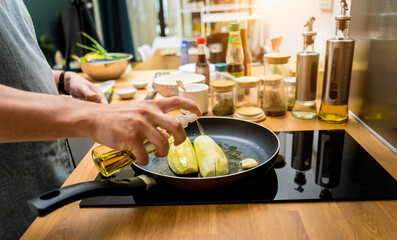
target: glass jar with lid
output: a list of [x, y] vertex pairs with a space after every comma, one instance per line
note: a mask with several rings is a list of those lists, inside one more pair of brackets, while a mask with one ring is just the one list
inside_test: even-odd
[[289, 77], [287, 78], [286, 78], [284, 82], [285, 82], [287, 90], [287, 96], [288, 100], [287, 107], [288, 105], [288, 110], [292, 110], [295, 104], [295, 100], [296, 82], [296, 77]]
[[231, 115], [233, 114], [235, 109], [234, 98], [234, 94], [235, 82], [232, 80], [216, 80], [211, 82], [210, 87], [211, 85], [211, 103], [212, 111], [213, 115], [222, 116], [226, 116]]
[[288, 101], [287, 88], [284, 82], [289, 76], [289, 60], [291, 55], [285, 53], [275, 52], [273, 53], [265, 54], [264, 57], [264, 66], [265, 64], [263, 81], [264, 85], [263, 90], [263, 102], [262, 106], [267, 116], [276, 117], [282, 117], [286, 115]]
[[218, 80], [225, 79], [224, 77], [225, 73], [228, 73], [228, 65], [225, 63], [216, 63], [215, 66], [215, 80]]
[[284, 53], [277, 52], [275, 53], [269, 53], [264, 55], [264, 67], [265, 65], [264, 71], [264, 75], [272, 75], [270, 74], [280, 75], [284, 78], [290, 77], [289, 76], [289, 60], [291, 56], [291, 55]]
[[251, 77], [240, 77], [236, 79], [236, 101], [235, 99], [236, 106], [235, 117], [253, 121], [260, 120], [264, 120], [264, 115], [263, 111], [259, 106], [259, 101], [260, 79], [257, 77]]
[[272, 74], [270, 75], [264, 75], [261, 77], [263, 84], [263, 109], [266, 115], [272, 117], [285, 117], [287, 110], [287, 89], [284, 83], [282, 75]]

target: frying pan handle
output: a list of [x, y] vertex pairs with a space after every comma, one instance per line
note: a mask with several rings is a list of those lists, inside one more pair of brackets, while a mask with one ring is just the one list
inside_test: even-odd
[[134, 194], [144, 192], [153, 186], [155, 183], [153, 179], [145, 175], [142, 175], [137, 177], [127, 179], [115, 180], [102, 180], [79, 183], [62, 188], [52, 190], [28, 201], [28, 203], [33, 212], [38, 216], [44, 216], [59, 208], [75, 201], [90, 197], [107, 196], [125, 196]]

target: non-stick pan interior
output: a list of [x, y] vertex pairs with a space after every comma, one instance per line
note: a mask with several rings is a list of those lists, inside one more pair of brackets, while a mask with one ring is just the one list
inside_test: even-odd
[[[272, 159], [278, 154], [279, 146], [279, 142], [277, 137], [273, 132], [258, 124], [242, 120], [223, 117], [202, 117], [198, 120], [205, 130], [205, 134], [212, 138], [221, 146], [228, 158], [229, 162], [229, 175], [233, 175], [240, 172], [250, 170], [243, 170], [241, 166], [240, 161], [246, 158], [255, 158], [259, 163], [259, 167]], [[145, 166], [135, 166], [156, 175], [157, 174], [175, 177], [201, 178], [198, 173], [187, 176], [178, 176], [172, 172], [168, 165], [166, 157], [162, 158], [157, 158], [152, 154], [150, 157], [150, 163]], [[197, 124], [194, 122], [189, 124], [186, 130], [187, 135], [193, 144], [194, 139], [200, 135]]]

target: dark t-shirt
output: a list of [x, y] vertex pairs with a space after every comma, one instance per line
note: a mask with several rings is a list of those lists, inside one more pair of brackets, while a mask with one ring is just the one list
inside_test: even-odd
[[[54, 188], [60, 187], [73, 170], [70, 159], [70, 155], [65, 140], [12, 143], [0, 144], [0, 239], [16, 239], [20, 237], [35, 218], [28, 206], [26, 201]], [[52, 94], [58, 94], [52, 74], [51, 69], [38, 45], [31, 18], [22, 0], [0, 0], [0, 84], [28, 91]], [[29, 125], [29, 116], [26, 116], [25, 122]]]

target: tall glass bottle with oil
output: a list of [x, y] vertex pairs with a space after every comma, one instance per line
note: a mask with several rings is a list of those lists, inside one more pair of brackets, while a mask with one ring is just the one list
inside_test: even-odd
[[303, 51], [297, 54], [296, 86], [295, 99], [295, 103], [292, 112], [293, 116], [298, 118], [305, 119], [311, 119], [317, 117], [317, 107], [316, 103], [317, 93], [318, 69], [319, 63], [319, 53], [314, 51], [314, 38], [317, 34], [313, 29], [313, 24], [316, 18], [312, 17], [304, 25], [307, 29], [303, 33], [304, 44]]
[[348, 121], [348, 101], [353, 58], [355, 40], [349, 37], [349, 23], [351, 19], [351, 16], [347, 14], [348, 6], [345, 0], [341, 0], [341, 14], [336, 16], [336, 30], [335, 37], [327, 40], [326, 50], [323, 91], [322, 94], [322, 100], [318, 117], [321, 120], [332, 123], [342, 123]]

